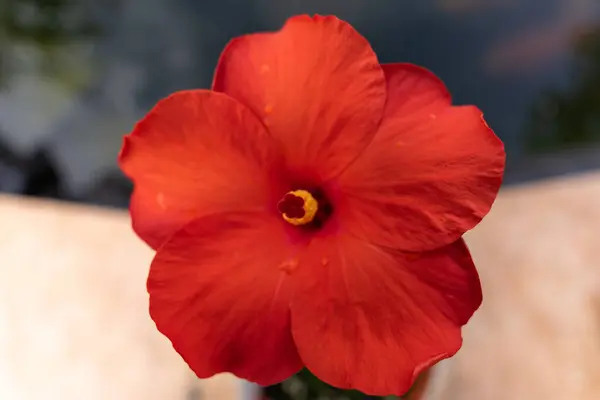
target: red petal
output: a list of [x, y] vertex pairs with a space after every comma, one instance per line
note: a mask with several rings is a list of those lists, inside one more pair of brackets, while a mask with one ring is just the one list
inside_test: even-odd
[[341, 219], [359, 234], [381, 245], [412, 251], [430, 250], [456, 241], [464, 233], [475, 226], [489, 211], [500, 187], [504, 170], [505, 156], [503, 145], [484, 121], [481, 111], [472, 106], [451, 107], [448, 93], [441, 81], [430, 72], [416, 66], [405, 64], [383, 65], [388, 81], [388, 101], [382, 125], [368, 149], [343, 175], [339, 182], [345, 202], [337, 208]]
[[298, 371], [302, 366], [291, 336], [289, 304], [290, 299], [289, 278], [285, 266], [293, 264], [293, 251], [282, 232], [281, 222], [266, 214], [223, 213], [201, 218], [187, 225], [170, 239], [159, 250], [152, 264], [148, 280], [148, 290], [150, 294], [150, 313], [160, 331], [170, 339], [174, 347], [200, 379], [222, 372], [230, 372], [242, 378], [264, 385], [269, 385], [282, 381]]
[[271, 132], [283, 145], [288, 163], [293, 170], [325, 179], [338, 173], [363, 150], [372, 138], [381, 119], [385, 101], [385, 79], [375, 54], [367, 41], [348, 24], [334, 17], [308, 16], [291, 17], [279, 32], [248, 35], [234, 39], [223, 52], [217, 68], [213, 85], [214, 90], [222, 91], [238, 99], [248, 106], [265, 121]]
[[195, 90], [176, 93], [158, 103], [125, 139], [119, 159], [121, 168], [135, 182], [135, 190], [131, 202], [132, 223], [135, 230], [151, 247], [156, 248], [177, 229], [187, 222], [196, 217], [218, 211], [262, 209], [272, 207], [285, 191], [277, 189], [275, 174], [280, 154], [262, 124], [251, 111], [235, 100], [223, 94], [202, 90]]
[[462, 344], [461, 329], [481, 303], [481, 290], [477, 273], [464, 243], [460, 241], [434, 252], [424, 253], [404, 253], [383, 249], [349, 235], [329, 238], [313, 243], [305, 261], [301, 263], [298, 274], [303, 274], [292, 303], [292, 331], [300, 356], [306, 365], [317, 377], [334, 386], [346, 389], [356, 389], [369, 395], [402, 395], [411, 387], [416, 377], [424, 370], [440, 360], [454, 355]]

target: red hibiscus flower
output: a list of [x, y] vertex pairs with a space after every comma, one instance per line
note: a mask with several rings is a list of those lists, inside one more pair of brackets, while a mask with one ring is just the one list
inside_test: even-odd
[[407, 391], [419, 373], [440, 360], [454, 355], [461, 346], [461, 329], [481, 303], [482, 295], [477, 272], [461, 236], [483, 218], [493, 203], [502, 180], [505, 156], [502, 144], [483, 120], [481, 111], [472, 106], [452, 106], [449, 93], [441, 81], [425, 69], [409, 64], [380, 64], [369, 43], [348, 24], [334, 17], [292, 17], [279, 32], [246, 35], [235, 39], [223, 50], [211, 90], [180, 91], [159, 102], [125, 139], [119, 159], [122, 170], [136, 183], [130, 207], [134, 231], [157, 251], [149, 271], [150, 316], [199, 378], [226, 371], [264, 386], [280, 382], [305, 367], [328, 384], [376, 395], [401, 394]]

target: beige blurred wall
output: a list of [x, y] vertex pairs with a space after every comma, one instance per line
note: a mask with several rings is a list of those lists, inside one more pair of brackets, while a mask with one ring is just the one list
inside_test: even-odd
[[438, 367], [426, 400], [600, 400], [600, 173], [557, 179], [504, 190], [485, 221], [466, 236], [479, 270], [484, 291], [484, 302], [465, 330], [463, 347], [456, 357], [443, 363]]
[[167, 339], [158, 333], [148, 315], [145, 281], [152, 252], [133, 235], [125, 212], [12, 197], [0, 197], [0, 357], [0, 400], [230, 400], [247, 399], [243, 392], [250, 386], [227, 374], [205, 381], [197, 380], [173, 349]]
[[[193, 400], [197, 389], [203, 392], [203, 399], [241, 399], [246, 386], [227, 374], [208, 381], [198, 381], [173, 350], [168, 341], [157, 332], [148, 316], [145, 280], [152, 253], [131, 232], [127, 215], [123, 212], [12, 197], [0, 197], [0, 389], [0, 400]], [[485, 296], [483, 305], [466, 329], [464, 347], [454, 359], [442, 363], [437, 369], [427, 396], [427, 400], [600, 400], [600, 192], [600, 174], [588, 174], [504, 190], [487, 219], [467, 237], [480, 272]]]

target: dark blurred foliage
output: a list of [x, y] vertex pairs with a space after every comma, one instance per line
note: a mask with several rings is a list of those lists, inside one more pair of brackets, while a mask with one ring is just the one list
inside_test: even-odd
[[[98, 25], [87, 16], [90, 10], [85, 8], [85, 2], [74, 0], [0, 0], [0, 85], [7, 80], [15, 67], [12, 58], [13, 45], [30, 45], [42, 50], [44, 68], [40, 72], [52, 72], [53, 65], [61, 60], [55, 58], [55, 51], [81, 40], [91, 39], [100, 33]], [[88, 193], [77, 196], [68, 192], [60, 176], [60, 172], [55, 161], [43, 142], [28, 156], [19, 155], [4, 142], [0, 140], [0, 191], [39, 197], [77, 201], [96, 204], [123, 207], [127, 202], [131, 189], [130, 183], [119, 173], [108, 173], [91, 184]], [[0, 139], [4, 136], [4, 132], [0, 132]]]
[[78, 3], [71, 0], [3, 0], [5, 3], [2, 11], [0, 23], [8, 37], [34, 42], [43, 45], [58, 45], [66, 43], [74, 38], [96, 34], [97, 29], [91, 22], [79, 19], [76, 12]]
[[311, 400], [315, 399], [330, 400], [348, 400], [371, 399], [379, 399], [380, 397], [367, 396], [355, 391], [347, 391], [336, 389], [322, 382], [308, 371], [305, 369], [299, 373], [281, 384], [272, 386], [265, 389], [265, 394], [267, 399], [278, 400]]
[[540, 96], [539, 100], [534, 105], [529, 122], [525, 132], [526, 148], [532, 152], [543, 152], [579, 146], [587, 143], [600, 142], [600, 26], [581, 33], [576, 38], [574, 45], [574, 58], [571, 81], [567, 89], [562, 90], [558, 89], [550, 90]]
[[0, 192], [19, 194], [29, 196], [72, 201], [105, 206], [122, 207], [126, 206], [132, 190], [132, 184], [120, 172], [110, 171], [98, 177], [82, 195], [75, 195], [67, 190], [61, 177], [60, 171], [55, 160], [44, 146], [40, 146], [27, 157], [17, 155], [6, 143], [1, 140], [2, 135], [0, 131]]
[[18, 155], [4, 142], [0, 140], [0, 191], [49, 198], [60, 199], [64, 199], [68, 198], [64, 191], [60, 177], [54, 162], [46, 151], [42, 148], [37, 149], [28, 157], [23, 157]]
[[15, 67], [12, 62], [12, 45], [17, 44], [26, 45], [31, 44], [44, 51], [44, 62], [47, 69], [51, 69], [59, 60], [55, 59], [53, 50], [69, 44], [75, 41], [95, 36], [99, 31], [98, 25], [88, 17], [83, 2], [75, 0], [0, 0], [0, 85], [4, 82]]
[[0, 131], [0, 192], [19, 194], [29, 196], [79, 202], [83, 203], [123, 208], [127, 206], [132, 189], [132, 183], [117, 171], [110, 171], [96, 178], [84, 194], [76, 195], [70, 192], [65, 186], [55, 159], [51, 155], [45, 146], [40, 146], [27, 157], [20, 156], [1, 140], [2, 136]]
[[[381, 397], [375, 396], [368, 396], [356, 391], [344, 390], [337, 389], [322, 382], [306, 369], [303, 370], [289, 379], [279, 384], [268, 387], [264, 389], [264, 395], [266, 400], [373, 400], [377, 399], [394, 400], [402, 398], [394, 396]], [[425, 373], [418, 378], [413, 387], [403, 398], [406, 400], [417, 400], [421, 397], [419, 394], [427, 384], [429, 374]]]

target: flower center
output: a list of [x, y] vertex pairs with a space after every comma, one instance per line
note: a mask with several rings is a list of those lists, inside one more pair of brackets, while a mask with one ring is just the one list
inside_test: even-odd
[[313, 221], [320, 205], [310, 192], [303, 190], [295, 190], [287, 193], [277, 205], [278, 209], [282, 214], [284, 220], [293, 225], [305, 225]]

